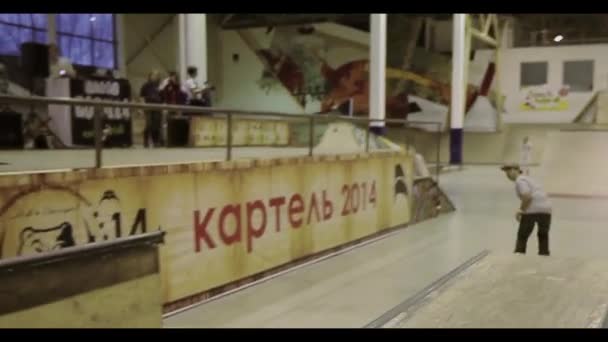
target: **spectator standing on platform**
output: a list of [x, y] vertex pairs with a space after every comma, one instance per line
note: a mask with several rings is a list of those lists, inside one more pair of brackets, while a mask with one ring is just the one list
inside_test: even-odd
[[187, 70], [188, 77], [185, 83], [184, 87], [187, 91], [188, 99], [187, 101], [189, 105], [196, 106], [211, 107], [211, 93], [214, 89], [214, 87], [209, 86], [206, 81], [202, 88], [197, 80], [198, 74], [198, 70], [195, 66], [190, 66]]
[[520, 158], [520, 165], [522, 166], [524, 174], [529, 175], [529, 169], [531, 161], [532, 145], [530, 141], [528, 136], [526, 136], [523, 140], [521, 147]]
[[[168, 112], [167, 119], [166, 140], [168, 146], [183, 146], [187, 144], [188, 140], [189, 124], [189, 120], [185, 120], [181, 112]], [[164, 103], [174, 105], [185, 105], [187, 101], [187, 93], [183, 87], [176, 72], [169, 72], [169, 77], [162, 83], [160, 94]]]
[[[153, 147], [161, 146], [163, 145], [161, 132], [162, 124], [162, 112], [157, 110], [151, 110], [146, 112], [145, 119], [146, 123], [144, 131], [144, 146], [148, 148], [150, 139]], [[141, 87], [140, 96], [146, 103], [157, 104], [162, 103], [159, 86], [160, 86], [160, 75], [158, 71], [154, 70], [149, 75], [147, 82]]]
[[160, 87], [160, 95], [163, 102], [164, 103], [168, 104], [185, 105], [187, 101], [187, 93], [183, 88], [181, 84], [178, 76], [176, 72], [173, 71], [169, 73], [169, 76], [163, 83]]
[[200, 105], [201, 98], [200, 93], [201, 95], [201, 90], [196, 79], [198, 75], [198, 71], [196, 67], [190, 66], [187, 69], [187, 78], [184, 87], [187, 92], [187, 100], [188, 104], [193, 105]]
[[68, 58], [60, 56], [60, 52], [58, 47], [54, 44], [49, 44], [49, 64], [50, 77], [53, 78], [65, 77], [76, 78], [76, 72], [73, 67], [71, 62]]
[[516, 193], [521, 201], [520, 208], [515, 215], [519, 223], [515, 253], [526, 254], [527, 241], [533, 230], [535, 225], [539, 225], [537, 233], [539, 246], [539, 255], [550, 255], [549, 246], [549, 232], [551, 223], [552, 213], [551, 203], [547, 195], [539, 183], [530, 177], [522, 174], [520, 167], [514, 164], [502, 166], [502, 169], [510, 180], [515, 182]]

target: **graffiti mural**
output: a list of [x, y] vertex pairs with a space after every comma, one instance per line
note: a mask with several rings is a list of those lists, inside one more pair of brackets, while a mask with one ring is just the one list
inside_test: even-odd
[[[346, 114], [365, 116], [369, 114], [369, 70], [368, 49], [343, 41], [336, 40], [325, 34], [319, 34], [314, 31], [300, 32], [296, 26], [273, 28], [270, 46], [256, 51], [265, 66], [258, 84], [264, 91], [269, 92], [275, 87], [284, 87], [304, 109], [313, 102], [318, 104], [320, 113], [336, 111]], [[386, 110], [388, 118], [406, 118], [409, 113], [425, 111], [412, 97], [413, 96], [445, 106], [450, 104], [451, 58], [415, 47], [405, 56], [408, 37], [401, 28], [398, 34], [402, 39], [389, 41], [387, 61], [387, 87]], [[492, 61], [487, 61], [480, 72], [485, 74], [482, 84], [469, 84], [467, 88], [467, 110], [471, 107], [479, 95], [489, 95], [494, 73], [494, 65]], [[410, 60], [407, 69], [403, 69], [404, 58]]]
[[0, 239], [0, 254], [1, 258], [35, 254], [47, 252], [89, 243], [108, 241], [120, 237], [147, 232], [146, 209], [140, 208], [133, 216], [132, 221], [126, 221], [120, 199], [114, 191], [110, 189], [102, 193], [94, 203], [90, 201], [79, 193], [67, 187], [51, 185], [35, 187], [21, 191], [8, 200], [0, 212], [0, 219], [2, 223]]

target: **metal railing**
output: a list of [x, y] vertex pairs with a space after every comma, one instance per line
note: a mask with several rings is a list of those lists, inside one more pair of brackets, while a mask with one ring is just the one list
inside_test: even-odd
[[120, 238], [112, 241], [99, 242], [52, 251], [46, 253], [15, 257], [0, 260], [0, 277], [5, 273], [9, 273], [19, 269], [25, 269], [58, 262], [64, 262], [68, 260], [79, 259], [85, 256], [92, 256], [111, 253], [121, 249], [145, 246], [152, 246], [164, 243], [165, 231], [158, 231]]
[[[33, 107], [38, 106], [58, 105], [75, 106], [90, 106], [94, 108], [93, 124], [94, 132], [95, 168], [101, 168], [103, 164], [102, 154], [103, 150], [103, 131], [102, 122], [104, 114], [102, 108], [127, 108], [131, 110], [143, 110], [146, 115], [150, 111], [163, 111], [171, 113], [188, 113], [188, 116], [224, 116], [226, 121], [226, 149], [225, 158], [228, 162], [233, 159], [233, 141], [232, 136], [234, 121], [234, 116], [239, 116], [262, 119], [273, 118], [278, 118], [286, 120], [307, 120], [309, 125], [308, 148], [308, 156], [312, 156], [314, 148], [315, 124], [340, 121], [374, 126], [374, 123], [381, 123], [380, 126], [389, 124], [393, 128], [411, 129], [412, 123], [404, 119], [378, 119], [327, 114], [298, 114], [264, 111], [250, 111], [211, 107], [201, 107], [182, 105], [154, 104], [133, 102], [126, 102], [68, 98], [56, 98], [36, 96], [20, 96], [0, 95], [0, 105], [25, 105]], [[365, 129], [365, 152], [370, 152], [370, 129]], [[425, 124], [441, 126], [439, 122], [416, 122], [416, 125]], [[439, 158], [439, 142], [437, 148], [437, 158]]]

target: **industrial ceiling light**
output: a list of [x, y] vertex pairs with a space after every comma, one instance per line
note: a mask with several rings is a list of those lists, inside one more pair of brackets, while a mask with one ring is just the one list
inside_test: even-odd
[[558, 35], [554, 37], [554, 42], [558, 42], [562, 41], [564, 37], [562, 35]]

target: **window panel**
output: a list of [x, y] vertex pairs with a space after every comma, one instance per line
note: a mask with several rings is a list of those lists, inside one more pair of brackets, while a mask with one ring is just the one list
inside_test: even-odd
[[116, 56], [114, 20], [112, 14], [96, 13], [98, 14], [59, 14], [57, 18], [58, 22], [58, 36], [60, 41], [60, 45], [63, 55], [71, 59], [73, 63], [82, 65], [113, 69], [116, 64], [115, 60]]
[[34, 28], [47, 29], [47, 14], [31, 14], [21, 13], [19, 14], [0, 14], [0, 22], [31, 27]]
[[59, 39], [59, 47], [62, 55], [70, 59], [72, 63], [84, 65], [92, 65], [92, 40], [86, 39], [70, 36], [63, 35], [58, 37]]
[[536, 86], [543, 85], [547, 83], [548, 75], [548, 62], [526, 62], [521, 64], [520, 71], [520, 83], [521, 87]]
[[20, 15], [19, 16], [19, 24], [24, 26], [33, 27], [32, 18], [32, 14], [22, 14]]
[[[58, 45], [62, 56], [69, 58], [74, 64], [112, 69], [116, 67], [116, 44], [114, 20], [114, 15], [105, 13], [87, 14], [77, 14], [69, 13], [56, 15]], [[0, 17], [0, 55], [20, 55], [20, 44], [32, 41], [42, 43], [47, 43], [48, 36], [47, 32], [48, 14], [30, 13], [20, 13], [16, 14], [2, 13]]]
[[106, 40], [110, 41], [114, 41], [114, 27], [113, 16], [110, 14], [94, 14], [96, 21], [92, 22], [93, 32], [93, 38]]
[[46, 31], [47, 30], [47, 26], [48, 20], [47, 14], [32, 14], [33, 18], [33, 25], [35, 28], [39, 28], [44, 30]]
[[21, 46], [22, 43], [36, 41], [44, 43], [46, 40], [46, 32], [38, 31], [34, 34], [34, 30], [28, 28], [24, 28], [7, 24], [0, 23], [0, 54], [7, 55], [19, 55]]
[[14, 26], [4, 24], [0, 24], [0, 32], [3, 34], [0, 34], [0, 54], [9, 55], [19, 55], [19, 47], [20, 41], [19, 32], [19, 28]]
[[28, 28], [19, 28], [19, 32], [20, 42], [19, 44], [26, 42], [32, 42], [34, 41], [33, 30]]
[[[20, 55], [20, 45], [25, 42], [29, 42], [33, 41], [42, 43], [46, 43], [47, 18], [46, 14], [3, 14], [0, 14], [0, 55]], [[34, 30], [35, 27], [39, 29]]]
[[581, 61], [568, 61], [564, 62], [563, 75], [563, 84], [568, 86], [571, 92], [589, 92], [593, 91], [594, 65], [594, 60], [583, 60]]
[[111, 69], [115, 68], [115, 51], [113, 43], [109, 43], [97, 41], [94, 44], [94, 65], [99, 67]]
[[36, 30], [34, 33], [34, 41], [39, 43], [46, 44], [47, 42], [47, 33], [46, 31], [42, 31]]
[[58, 33], [70, 34], [84, 36], [91, 36], [92, 27], [90, 19], [91, 15], [89, 14], [57, 14], [57, 29]]
[[19, 20], [20, 14], [0, 14], [0, 22], [7, 23], [19, 24]]

